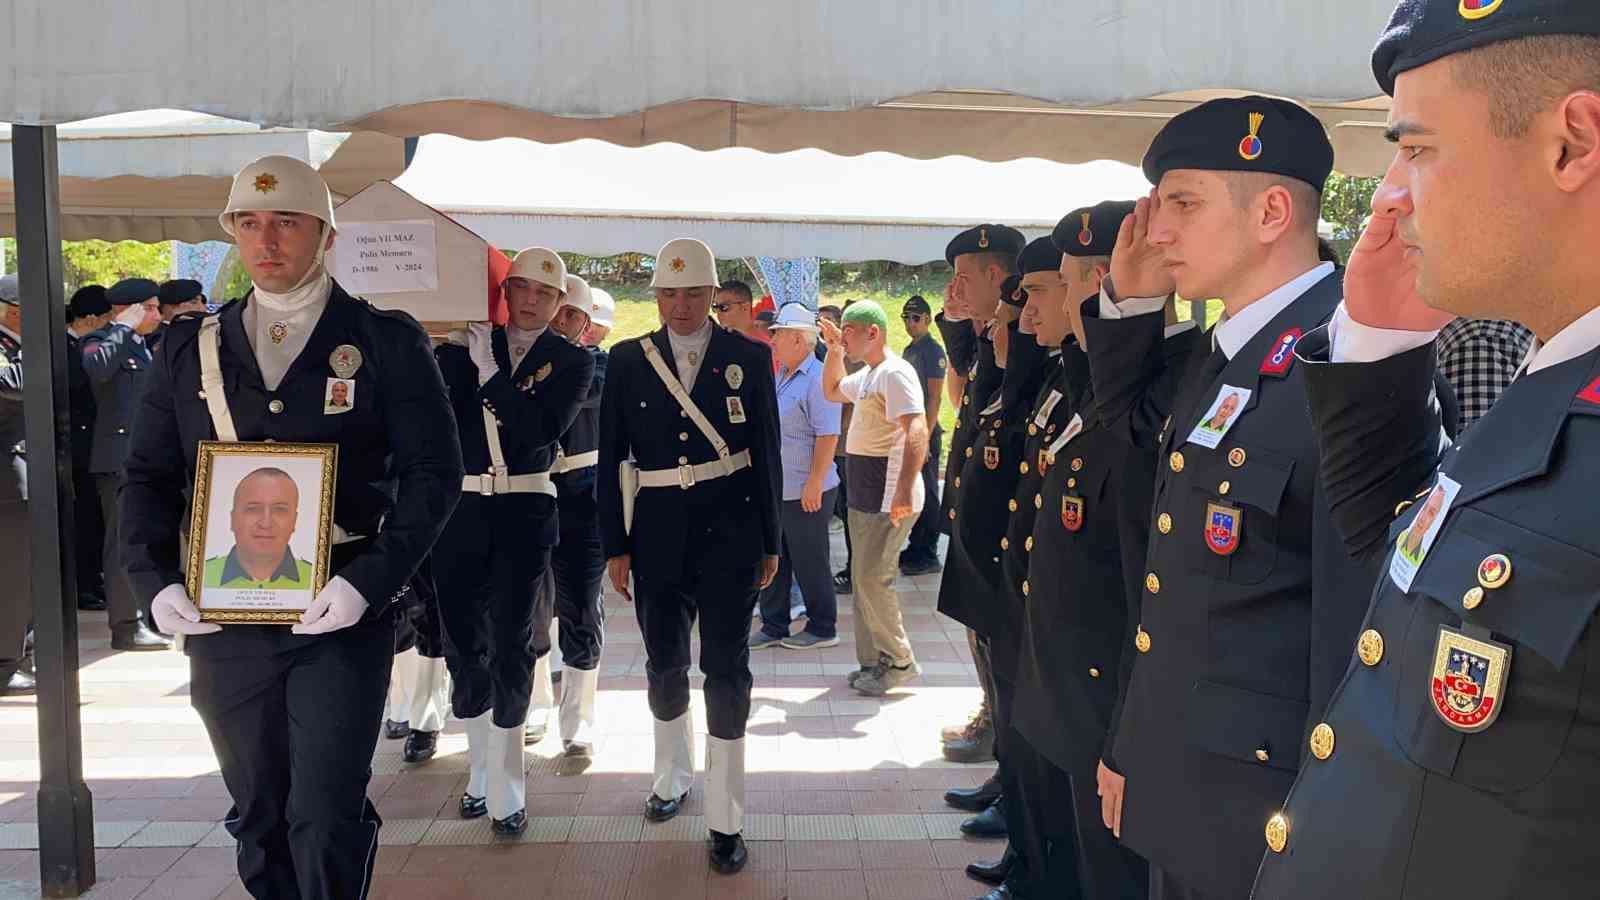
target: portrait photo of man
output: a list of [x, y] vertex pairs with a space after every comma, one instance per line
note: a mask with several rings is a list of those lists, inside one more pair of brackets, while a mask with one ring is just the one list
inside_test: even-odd
[[233, 493], [230, 522], [234, 545], [226, 554], [209, 558], [204, 562], [203, 587], [237, 589], [291, 589], [308, 590], [312, 588], [313, 567], [310, 562], [296, 558], [289, 545], [299, 517], [299, 489], [294, 479], [283, 469], [267, 466], [253, 470], [239, 481]]
[[1233, 417], [1238, 413], [1241, 404], [1240, 395], [1236, 392], [1230, 392], [1224, 396], [1215, 412], [1203, 425], [1207, 430], [1220, 433], [1226, 430]]
[[353, 406], [354, 381], [347, 379], [328, 379], [324, 414], [335, 414], [349, 411]]
[[1425, 554], [1428, 534], [1446, 503], [1445, 488], [1437, 485], [1429, 495], [1423, 506], [1409, 528], [1402, 533], [1399, 539], [1400, 553], [1411, 563], [1420, 565]]

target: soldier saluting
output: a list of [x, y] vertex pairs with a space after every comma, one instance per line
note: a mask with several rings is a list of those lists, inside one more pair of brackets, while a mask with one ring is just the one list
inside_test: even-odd
[[[238, 843], [238, 875], [255, 898], [361, 898], [368, 892], [381, 820], [366, 795], [391, 666], [395, 625], [390, 611], [456, 503], [462, 471], [454, 423], [426, 333], [406, 314], [380, 311], [346, 294], [322, 264], [336, 230], [330, 194], [318, 173], [296, 159], [269, 155], [246, 166], [236, 177], [220, 224], [235, 240], [254, 289], [213, 316], [175, 321], [157, 350], [130, 441], [122, 499], [124, 557], [130, 582], [162, 631], [187, 635], [193, 705], [205, 722], [233, 803], [225, 824]], [[203, 623], [186, 591], [179, 547], [199, 442], [214, 439], [338, 444], [331, 578], [294, 627]], [[325, 408], [328, 384], [336, 379], [354, 382], [354, 408], [332, 415]]]
[[[678, 815], [693, 778], [693, 724], [689, 715], [690, 628], [699, 617], [707, 726], [706, 809], [711, 868], [727, 874], [741, 870], [748, 859], [742, 832], [745, 738], [752, 684], [747, 637], [759, 590], [772, 582], [778, 567], [781, 484], [779, 433], [771, 352], [765, 345], [712, 324], [708, 316], [718, 283], [712, 250], [693, 238], [669, 241], [657, 256], [652, 283], [663, 328], [612, 347], [601, 405], [598, 492], [602, 540], [612, 585], [635, 603], [647, 654], [648, 697], [655, 724], [655, 783], [644, 807], [647, 820], [664, 821]], [[631, 573], [637, 597], [627, 591]]]

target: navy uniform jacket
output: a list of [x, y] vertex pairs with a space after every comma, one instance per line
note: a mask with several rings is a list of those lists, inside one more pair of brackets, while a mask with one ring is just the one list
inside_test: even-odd
[[986, 405], [968, 404], [977, 409], [976, 420], [969, 429], [970, 445], [959, 453], [952, 450], [959, 499], [950, 511], [951, 537], [938, 597], [938, 611], [962, 623], [991, 641], [991, 654], [998, 646], [1000, 659], [991, 661], [996, 674], [1009, 680], [1014, 665], [1012, 617], [1002, 570], [1000, 541], [1007, 533], [1026, 438], [1025, 425], [1048, 369], [1046, 351], [1011, 324], [1007, 368], [996, 370], [1002, 375], [1000, 387]]
[[[1437, 477], [1431, 473], [1439, 440], [1426, 421], [1433, 349], [1430, 345], [1369, 365], [1305, 364], [1312, 414], [1319, 427], [1329, 498], [1350, 550], [1381, 559], [1362, 632], [1347, 645], [1355, 650], [1285, 807], [1282, 851], [1266, 850], [1255, 890], [1256, 898], [1574, 898], [1595, 896], [1600, 882], [1600, 765], [1600, 645], [1594, 624], [1600, 599], [1600, 505], [1595, 502], [1595, 460], [1600, 458], [1600, 349], [1519, 378], [1438, 463], [1438, 472], [1461, 485], [1407, 592], [1389, 576], [1399, 534], [1411, 526]], [[1325, 358], [1325, 341], [1307, 339], [1306, 359]], [[1465, 638], [1483, 647], [1455, 649]]]
[[25, 431], [24, 427], [23, 394], [24, 380], [19, 342], [7, 332], [0, 331], [0, 503], [22, 502], [26, 495]]
[[951, 534], [952, 513], [960, 503], [960, 486], [954, 488], [962, 471], [966, 450], [973, 446], [979, 412], [1002, 383], [1004, 372], [995, 362], [992, 341], [974, 332], [969, 321], [947, 322], [941, 312], [936, 320], [943, 337], [950, 365], [965, 376], [961, 400], [956, 412], [956, 423], [945, 464], [944, 482], [945, 488], [941, 493], [941, 529]]
[[97, 475], [121, 472], [129, 447], [132, 422], [139, 405], [153, 357], [149, 337], [135, 340], [136, 332], [128, 326], [114, 322], [83, 337], [78, 346], [82, 368], [92, 383], [96, 408], [89, 470]]
[[[1104, 422], [1157, 455], [1155, 491], [1132, 674], [1124, 697], [1112, 753], [1127, 781], [1121, 838], [1128, 846], [1200, 893], [1221, 898], [1246, 896], [1260, 857], [1261, 823], [1280, 806], [1299, 765], [1306, 738], [1342, 670], [1365, 605], [1359, 586], [1371, 576], [1350, 561], [1329, 517], [1300, 366], [1282, 349], [1286, 339], [1307, 333], [1327, 320], [1342, 297], [1342, 278], [1336, 271], [1314, 285], [1259, 330], [1213, 378], [1201, 379], [1213, 349], [1209, 334], [1183, 359], [1165, 359], [1162, 316], [1154, 314], [1119, 320], [1085, 319], [1095, 401]], [[1233, 425], [1214, 450], [1188, 439], [1225, 386], [1253, 391]]]
[[[484, 410], [490, 411], [499, 422], [501, 449], [510, 475], [548, 472], [554, 460], [559, 436], [573, 423], [593, 373], [593, 357], [548, 327], [536, 340], [518, 365], [512, 366], [504, 327], [492, 330], [491, 349], [499, 370], [489, 381], [479, 386], [479, 373], [466, 347], [451, 343], [440, 344], [434, 352], [448, 392], [458, 431], [465, 473], [470, 476], [490, 474], [492, 466], [486, 436]], [[542, 492], [495, 495], [492, 500], [514, 515], [526, 516], [529, 528], [524, 538], [537, 546], [555, 546], [558, 535], [556, 499]]]
[[96, 411], [96, 404], [93, 385], [84, 368], [81, 351], [82, 338], [68, 331], [66, 335], [66, 360], [71, 430], [70, 435], [70, 446], [73, 471], [86, 472], [90, 467]]
[[[461, 494], [462, 465], [454, 418], [424, 330], [405, 313], [378, 310], [348, 295], [335, 283], [328, 305], [276, 392], [266, 390], [241, 319], [246, 300], [232, 302], [221, 310], [220, 365], [235, 429], [240, 440], [339, 444], [333, 520], [349, 534], [367, 538], [333, 546], [331, 574], [344, 577], [369, 604], [368, 619], [379, 616], [404, 593], [409, 579], [439, 534]], [[157, 351], [133, 430], [122, 493], [123, 560], [137, 598], [146, 606], [166, 585], [186, 582], [179, 552], [180, 527], [185, 529], [199, 441], [217, 439], [201, 389], [197, 338], [201, 317], [187, 317], [171, 324]], [[299, 636], [282, 626], [226, 625], [220, 633], [189, 637], [186, 653], [214, 657], [266, 655], [305, 645], [320, 636]], [[345, 413], [324, 413], [327, 381], [336, 377], [329, 358], [338, 347], [349, 344], [359, 349], [363, 362], [354, 375], [353, 407]]]
[[[598, 347], [581, 348], [593, 358], [594, 368], [588, 391], [580, 403], [574, 421], [560, 440], [561, 451], [568, 457], [599, 450], [599, 411], [604, 387], [608, 354]], [[591, 466], [554, 476], [562, 530], [585, 532], [593, 528], [597, 519], [596, 480], [598, 465]]]
[[[600, 460], [597, 480], [601, 535], [606, 558], [632, 554], [632, 569], [638, 576], [673, 581], [692, 576], [702, 567], [733, 569], [758, 567], [763, 556], [778, 555], [781, 476], [779, 433], [771, 353], [768, 346], [713, 324], [713, 333], [689, 395], [725, 442], [731, 454], [750, 450], [751, 467], [683, 489], [676, 487], [641, 488], [635, 500], [631, 535], [624, 530], [618, 464], [632, 456], [641, 470], [659, 470], [712, 462], [717, 456], [713, 447], [681, 409], [644, 356], [641, 341], [654, 342], [670, 372], [678, 373], [665, 328], [612, 346], [600, 412]], [[746, 421], [730, 422], [728, 399], [737, 397]], [[729, 378], [728, 366], [741, 367], [743, 380]]]

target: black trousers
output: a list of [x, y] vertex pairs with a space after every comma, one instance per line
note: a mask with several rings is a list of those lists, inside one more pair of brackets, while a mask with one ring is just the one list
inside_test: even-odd
[[437, 588], [446, 662], [452, 678], [452, 711], [458, 719], [474, 718], [492, 709], [494, 725], [510, 729], [526, 721], [531, 692], [531, 676], [535, 662], [550, 650], [549, 629], [553, 607], [549, 593], [538, 588], [550, 563], [550, 548], [531, 545], [520, 537], [533, 529], [516, 511], [519, 504], [499, 502], [509, 498], [465, 493], [432, 551], [432, 567]]
[[395, 625], [389, 613], [287, 652], [268, 656], [213, 658], [191, 656], [191, 701], [206, 726], [233, 803], [224, 824], [237, 841], [237, 873], [251, 895], [260, 900], [359, 900], [369, 893], [381, 819], [366, 795], [391, 668]]
[[909, 536], [907, 546], [902, 554], [902, 561], [938, 561], [937, 551], [938, 539], [941, 533], [941, 514], [939, 492], [940, 457], [942, 448], [942, 429], [935, 429], [930, 437], [929, 450], [921, 473], [925, 492], [925, 504]]
[[853, 551], [848, 524], [848, 490], [846, 476], [846, 467], [844, 457], [836, 457], [836, 470], [839, 477], [839, 483], [835, 491], [835, 500], [833, 510], [833, 515], [845, 523], [844, 534], [847, 553], [846, 561], [842, 571], [847, 577], [851, 571], [851, 562], [853, 558]]
[[1029, 896], [1094, 900], [1146, 900], [1151, 880], [1145, 860], [1121, 844], [1103, 822], [1094, 764], [1090, 762], [1070, 773], [1039, 753], [1013, 729], [1013, 758], [1018, 764], [1021, 787], [1018, 803], [1024, 807], [1030, 858], [1038, 860]]
[[757, 601], [756, 566], [691, 571], [676, 580], [634, 575], [636, 612], [647, 654], [647, 682], [649, 706], [656, 721], [673, 721], [689, 708], [690, 631], [698, 616], [701, 648], [699, 665], [704, 677], [704, 692], [708, 734], [729, 741], [743, 737], [750, 711], [753, 680], [749, 666], [749, 623]]
[[1018, 778], [1018, 768], [1013, 759], [1013, 752], [1019, 742], [1017, 733], [1010, 728], [1015, 694], [1015, 682], [999, 674], [995, 659], [995, 649], [988, 639], [979, 637], [979, 644], [983, 648], [992, 687], [992, 706], [998, 779], [1001, 786], [1000, 809], [1006, 819], [1009, 844], [1018, 857], [1012, 869], [1016, 883], [1027, 886], [1034, 876], [1034, 862], [1028, 852], [1030, 825], [1025, 821], [1026, 812], [1019, 802], [1023, 787]]
[[596, 669], [600, 663], [604, 636], [604, 615], [601, 598], [601, 585], [605, 564], [597, 520], [570, 527], [563, 518], [559, 543], [551, 552], [550, 564], [555, 590], [554, 613], [558, 621], [558, 636], [563, 666], [586, 671]]
[[74, 486], [74, 527], [76, 540], [75, 565], [78, 581], [77, 590], [80, 595], [105, 596], [103, 560], [106, 525], [101, 501], [94, 477], [85, 469], [74, 469], [72, 474]]
[[5, 573], [5, 584], [0, 589], [0, 691], [16, 671], [22, 658], [27, 628], [32, 619], [32, 608], [27, 507], [25, 501], [0, 501], [0, 571]]
[[114, 635], [135, 628], [141, 618], [141, 610], [121, 563], [121, 547], [117, 492], [122, 480], [122, 473], [96, 473], [95, 478], [105, 525], [102, 556], [109, 625]]
[[836, 638], [837, 622], [837, 598], [833, 587], [828, 529], [837, 489], [823, 492], [818, 512], [805, 512], [799, 500], [782, 502], [780, 511], [782, 535], [782, 545], [778, 571], [773, 582], [759, 597], [764, 634], [779, 638], [788, 636], [791, 622], [790, 586], [797, 582], [806, 605], [807, 631], [822, 638]]

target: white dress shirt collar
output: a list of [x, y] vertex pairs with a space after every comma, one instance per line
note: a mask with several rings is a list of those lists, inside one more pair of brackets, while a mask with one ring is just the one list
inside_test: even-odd
[[1541, 344], [1537, 339], [1533, 341], [1524, 363], [1524, 371], [1529, 374], [1572, 360], [1600, 346], [1600, 307], [1597, 307], [1573, 322], [1552, 337], [1548, 343]]
[[1217, 324], [1213, 338], [1230, 360], [1258, 333], [1280, 313], [1312, 287], [1335, 270], [1331, 262], [1323, 262], [1248, 305], [1236, 315], [1224, 319]]

